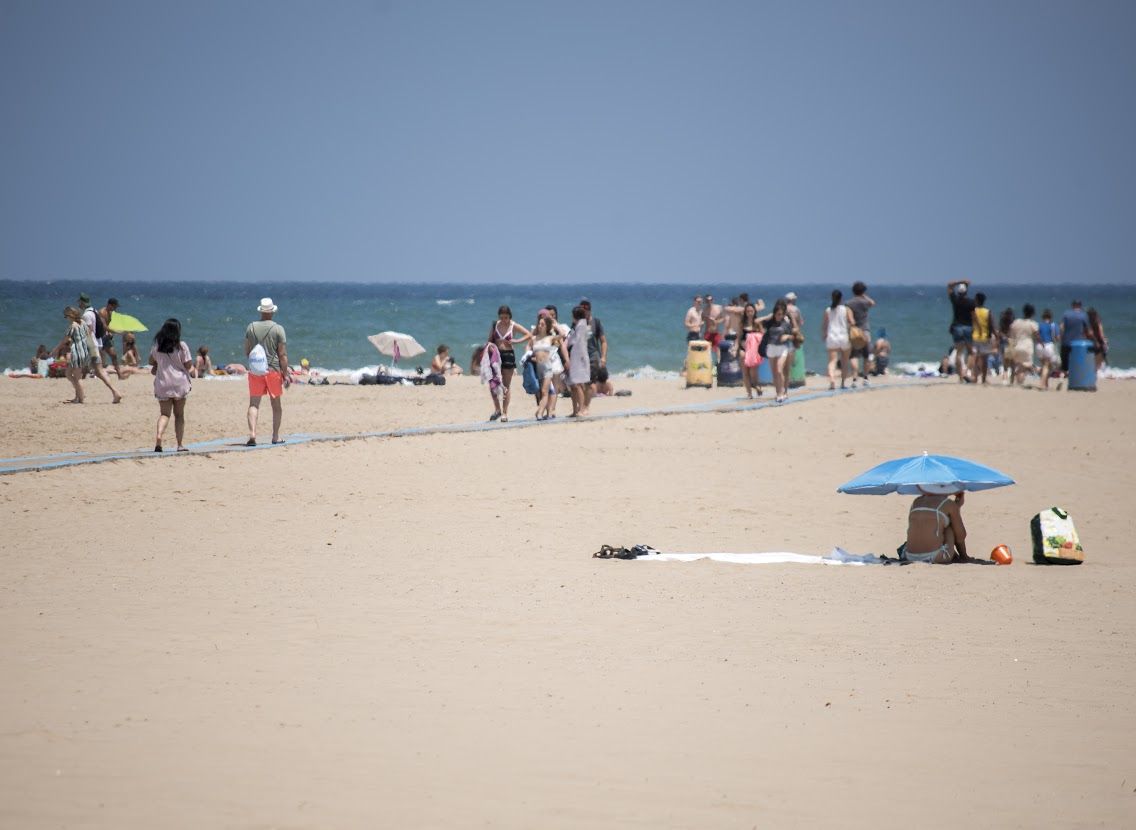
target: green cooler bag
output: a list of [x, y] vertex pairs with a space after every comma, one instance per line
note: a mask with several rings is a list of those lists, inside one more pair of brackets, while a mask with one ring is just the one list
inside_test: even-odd
[[1084, 552], [1073, 522], [1066, 511], [1058, 507], [1052, 507], [1036, 515], [1030, 522], [1033, 546], [1033, 559], [1036, 564], [1079, 565], [1084, 561]]

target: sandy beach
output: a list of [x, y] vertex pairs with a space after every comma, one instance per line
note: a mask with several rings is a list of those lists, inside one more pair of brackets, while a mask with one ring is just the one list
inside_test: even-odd
[[[774, 408], [572, 421], [523, 426], [534, 412], [516, 380], [512, 428], [481, 432], [327, 441], [235, 452], [195, 452], [0, 476], [4, 526], [0, 549], [0, 826], [16, 828], [643, 827], [1121, 827], [1136, 824], [1136, 614], [1131, 502], [1136, 486], [1136, 383], [1103, 381], [1097, 394], [972, 387], [946, 381], [798, 401]], [[647, 543], [664, 550], [892, 553], [904, 536], [908, 498], [839, 496], [835, 487], [882, 460], [925, 451], [969, 457], [1008, 472], [1017, 485], [968, 496], [964, 510], [974, 556], [1005, 542], [1015, 553], [1012, 567], [857, 567], [601, 561], [590, 556], [602, 544]], [[123, 404], [89, 380], [85, 406], [63, 405], [69, 383], [0, 379], [0, 457], [150, 448], [157, 411], [148, 375], [125, 380]], [[443, 387], [296, 386], [286, 394], [284, 433], [346, 436], [418, 426], [482, 422], [492, 409], [484, 386], [463, 377]], [[187, 443], [244, 438], [244, 382], [197, 382], [188, 403]], [[1051, 569], [1030, 564], [1029, 518], [1053, 504], [1070, 510], [1088, 553], [1083, 567]], [[697, 403], [729, 410], [742, 390], [692, 389], [665, 381], [620, 381], [632, 397], [596, 400], [596, 415]]]

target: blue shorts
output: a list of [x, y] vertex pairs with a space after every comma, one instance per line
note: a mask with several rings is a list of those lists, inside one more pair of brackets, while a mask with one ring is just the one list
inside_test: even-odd
[[965, 325], [952, 325], [950, 330], [954, 344], [958, 344], [964, 342], [968, 343], [972, 340], [973, 327]]

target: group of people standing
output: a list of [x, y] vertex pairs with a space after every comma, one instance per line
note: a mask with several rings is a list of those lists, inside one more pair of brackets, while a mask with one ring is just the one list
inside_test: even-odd
[[1089, 340], [1097, 369], [1107, 363], [1108, 343], [1099, 312], [1094, 308], [1084, 309], [1081, 300], [1074, 300], [1059, 322], [1055, 322], [1051, 309], [1043, 309], [1040, 321], [1035, 319], [1036, 310], [1033, 304], [1025, 302], [1018, 317], [1010, 307], [1004, 309], [996, 321], [986, 303], [987, 297], [981, 290], [970, 296], [970, 279], [951, 280], [946, 286], [952, 307], [951, 335], [953, 346], [953, 361], [950, 355], [944, 361], [948, 370], [953, 368], [961, 382], [987, 384], [991, 365], [1002, 368], [1006, 384], [1023, 384], [1026, 377], [1039, 370], [1041, 388], [1047, 390], [1051, 376], [1068, 373], [1072, 343]]
[[607, 364], [608, 341], [601, 321], [593, 316], [590, 299], [584, 298], [572, 309], [572, 325], [559, 322], [557, 306], [549, 304], [541, 309], [531, 330], [515, 322], [509, 305], [500, 306], [485, 343], [474, 356], [484, 382], [488, 384], [494, 408], [489, 421], [508, 422], [512, 380], [519, 366], [516, 348], [524, 343], [529, 345], [528, 360], [536, 377], [538, 391], [534, 394], [537, 400], [536, 420], [556, 418], [556, 400], [563, 390], [571, 395], [573, 411], [569, 417], [587, 417], [594, 389], [607, 387], [609, 379]]
[[[716, 304], [710, 294], [695, 296], [684, 318], [687, 341], [704, 340], [710, 343], [713, 352], [724, 339], [733, 339], [732, 355], [739, 360], [743, 383], [748, 398], [763, 395], [757, 368], [768, 359], [777, 402], [787, 401], [790, 376], [796, 353], [805, 343], [804, 317], [797, 303], [797, 293], [790, 291], [775, 302], [770, 313], [758, 316], [766, 308], [763, 299], [751, 302], [747, 293], [740, 294], [727, 305]], [[829, 389], [835, 389], [837, 380], [844, 389], [850, 376], [854, 387], [859, 377], [867, 385], [873, 347], [869, 334], [868, 313], [875, 303], [867, 293], [867, 285], [858, 281], [852, 287], [852, 298], [845, 303], [840, 289], [832, 291], [830, 306], [824, 310], [820, 333], [828, 355]]]

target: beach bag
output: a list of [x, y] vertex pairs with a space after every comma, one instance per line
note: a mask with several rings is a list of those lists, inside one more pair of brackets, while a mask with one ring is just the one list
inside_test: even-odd
[[862, 349], [866, 347], [868, 343], [868, 339], [866, 334], [863, 329], [853, 324], [849, 330], [849, 338], [850, 344], [853, 349]]
[[759, 351], [760, 349], [761, 337], [757, 332], [749, 332], [746, 336], [745, 347], [744, 365], [748, 368], [753, 368], [760, 365], [762, 361], [762, 357]]
[[1033, 546], [1033, 559], [1036, 564], [1078, 565], [1083, 562], [1084, 552], [1073, 522], [1066, 511], [1058, 507], [1052, 507], [1034, 516], [1030, 523]]
[[248, 354], [248, 369], [250, 374], [260, 376], [268, 375], [268, 363], [266, 351], [261, 343], [257, 343]]
[[537, 394], [540, 390], [540, 382], [538, 378], [535, 366], [532, 359], [524, 360], [523, 377], [523, 389], [528, 394]]

